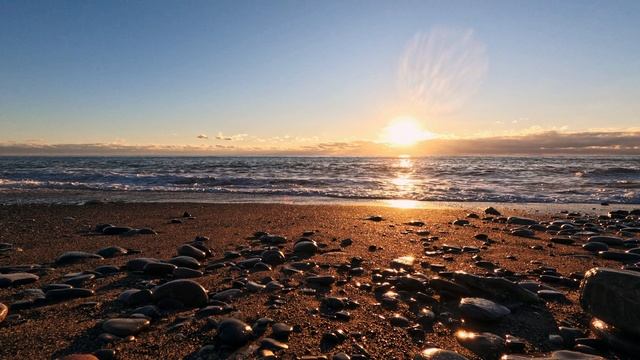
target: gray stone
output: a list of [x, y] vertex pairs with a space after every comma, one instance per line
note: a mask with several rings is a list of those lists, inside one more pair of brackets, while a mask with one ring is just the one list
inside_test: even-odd
[[97, 251], [96, 252], [96, 253], [104, 258], [110, 258], [122, 255], [126, 255], [128, 252], [128, 250], [118, 246], [111, 246], [109, 247], [103, 248]]
[[196, 247], [186, 244], [183, 245], [179, 247], [178, 247], [177, 251], [178, 255], [183, 256], [188, 256], [198, 260], [202, 260], [206, 259], [206, 253], [201, 250], [196, 248]]
[[460, 330], [455, 333], [456, 338], [461, 345], [476, 354], [480, 357], [487, 360], [495, 360], [499, 359], [505, 347], [505, 340], [499, 336], [488, 332], [478, 333], [462, 330]]
[[242, 321], [234, 318], [225, 318], [218, 325], [218, 331], [217, 336], [224, 344], [233, 347], [239, 347], [244, 345], [253, 338], [253, 334], [252, 329], [249, 325]]
[[12, 286], [17, 286], [32, 283], [38, 280], [39, 278], [37, 275], [29, 273], [12, 273], [8, 274], [0, 274], [0, 288]]
[[631, 271], [602, 268], [593, 268], [585, 273], [581, 286], [580, 302], [584, 310], [607, 323], [632, 334], [640, 337], [640, 291], [640, 273]]
[[588, 242], [597, 242], [604, 243], [610, 246], [621, 246], [624, 244], [624, 240], [622, 238], [613, 236], [604, 236], [598, 235], [596, 236], [592, 236], [588, 238]]
[[194, 281], [186, 279], [180, 279], [167, 282], [157, 287], [153, 291], [153, 299], [157, 302], [161, 300], [168, 299], [179, 302], [187, 307], [198, 307], [206, 305], [208, 301], [208, 296], [206, 290], [198, 283]]
[[508, 217], [507, 222], [507, 223], [511, 224], [528, 226], [529, 225], [534, 225], [539, 223], [535, 220], [527, 218], [512, 216], [513, 217]]
[[132, 335], [136, 335], [149, 326], [150, 322], [149, 320], [140, 318], [117, 318], [113, 319], [110, 319], [104, 322], [102, 326], [103, 330], [106, 332], [117, 336], [124, 337]]
[[491, 322], [499, 320], [512, 312], [504, 306], [483, 298], [462, 298], [459, 304], [459, 308], [464, 318], [485, 322]]
[[64, 265], [84, 261], [94, 259], [98, 259], [102, 261], [103, 257], [97, 254], [80, 251], [70, 251], [62, 254], [56, 260], [56, 265]]

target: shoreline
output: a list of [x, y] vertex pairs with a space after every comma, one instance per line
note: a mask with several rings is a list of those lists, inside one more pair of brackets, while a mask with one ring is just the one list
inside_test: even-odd
[[430, 200], [392, 199], [373, 199], [332, 197], [238, 194], [223, 194], [192, 192], [119, 191], [108, 191], [86, 190], [77, 191], [69, 190], [28, 190], [14, 191], [0, 190], [0, 206], [13, 205], [82, 205], [86, 203], [124, 203], [133, 204], [142, 203], [173, 204], [276, 204], [303, 205], [374, 206], [409, 209], [445, 209], [478, 208], [492, 206], [501, 206], [515, 209], [548, 212], [569, 208], [581, 211], [595, 211], [606, 210], [615, 208], [629, 210], [640, 208], [640, 203], [609, 203], [605, 206], [601, 203], [551, 202], [464, 201]]

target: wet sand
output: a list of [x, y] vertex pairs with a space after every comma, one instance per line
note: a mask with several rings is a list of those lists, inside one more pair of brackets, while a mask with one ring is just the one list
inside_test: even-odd
[[[212, 294], [239, 285], [233, 281], [244, 278], [258, 282], [268, 276], [285, 283], [285, 292], [244, 294], [228, 302], [236, 309], [231, 313], [203, 318], [194, 317], [197, 308], [167, 311], [147, 329], [128, 341], [106, 344], [99, 342], [102, 319], [128, 316], [132, 309], [117, 301], [119, 294], [130, 288], [149, 288], [168, 279], [125, 271], [91, 280], [85, 287], [95, 290], [95, 296], [13, 310], [0, 326], [0, 359], [49, 359], [75, 353], [91, 353], [101, 348], [116, 349], [116, 359], [196, 359], [202, 346], [218, 344], [213, 321], [232, 316], [253, 325], [258, 318], [265, 317], [294, 326], [285, 350], [275, 352], [284, 360], [307, 355], [330, 355], [343, 351], [348, 354], [362, 353], [360, 346], [374, 359], [406, 359], [428, 347], [437, 347], [454, 351], [473, 359], [474, 354], [459, 344], [453, 333], [461, 328], [519, 337], [526, 342], [526, 354], [544, 354], [554, 350], [548, 335], [558, 333], [558, 325], [588, 329], [591, 317], [582, 311], [578, 303], [579, 289], [552, 284], [567, 295], [568, 302], [552, 301], [515, 310], [503, 320], [490, 324], [469, 324], [460, 319], [456, 300], [433, 295], [438, 302], [424, 307], [433, 308], [437, 316], [433, 329], [427, 329], [423, 339], [416, 339], [407, 329], [391, 326], [389, 318], [400, 313], [413, 322], [416, 316], [404, 301], [397, 309], [386, 309], [362, 283], [372, 284], [372, 273], [389, 267], [394, 258], [410, 255], [415, 257], [414, 271], [433, 277], [438, 273], [426, 264], [443, 264], [447, 271], [463, 271], [483, 275], [488, 271], [476, 266], [471, 252], [426, 255], [425, 250], [442, 249], [442, 245], [483, 247], [483, 242], [473, 237], [481, 232], [496, 242], [479, 250], [482, 259], [519, 275], [519, 279], [539, 279], [531, 270], [547, 265], [566, 277], [601, 265], [620, 269], [621, 263], [595, 257], [580, 247], [583, 241], [572, 245], [550, 244], [551, 234], [538, 230], [534, 239], [509, 234], [514, 225], [466, 217], [470, 211], [485, 217], [480, 207], [405, 209], [376, 206], [160, 203], [123, 204], [106, 203], [91, 205], [0, 205], [0, 243], [12, 243], [15, 249], [0, 253], [0, 267], [29, 264], [47, 264], [51, 269], [37, 271], [41, 278], [35, 283], [0, 289], [0, 302], [8, 305], [18, 300], [22, 290], [63, 282], [65, 274], [91, 270], [101, 265], [122, 265], [136, 257], [168, 259], [176, 255], [176, 248], [198, 236], [206, 236], [213, 256], [203, 262], [204, 276], [194, 279]], [[268, 271], [242, 273], [232, 266], [204, 269], [206, 265], [222, 259], [225, 251], [262, 247], [261, 242], [250, 239], [257, 230], [287, 237], [281, 249], [287, 256], [305, 231], [314, 231], [309, 237], [319, 244], [320, 252], [308, 260], [320, 265], [304, 274], [284, 275], [281, 264]], [[94, 251], [113, 245], [136, 250], [140, 253], [101, 260], [91, 260], [57, 267], [53, 262], [65, 251]], [[328, 294], [348, 298], [360, 304], [350, 312], [349, 321], [331, 318], [318, 311], [321, 299]], [[559, 210], [574, 210], [569, 206], [546, 207], [544, 211], [496, 205], [504, 216], [523, 216], [545, 221], [564, 216]], [[97, 234], [92, 230], [100, 223], [154, 229], [158, 235], [112, 236]], [[312, 273], [335, 275], [339, 281], [326, 292], [305, 292], [304, 277]], [[330, 348], [321, 348], [320, 340], [325, 332], [343, 328], [349, 339]], [[340, 269], [340, 265], [349, 264], [352, 257], [361, 257], [364, 274], [351, 276]], [[471, 224], [464, 226], [452, 225], [455, 219], [467, 219]], [[590, 213], [606, 213], [611, 208], [596, 206]], [[255, 340], [245, 347], [246, 353], [255, 354]], [[424, 226], [405, 225], [414, 218], [424, 222]], [[383, 216], [381, 221], [366, 220], [372, 214]], [[354, 240], [350, 246], [341, 246], [341, 241], [347, 238]], [[231, 352], [215, 348], [216, 357]], [[185, 210], [192, 215], [193, 219], [181, 218]], [[418, 235], [417, 231], [428, 231], [430, 235]], [[176, 217], [183, 223], [171, 223]]]

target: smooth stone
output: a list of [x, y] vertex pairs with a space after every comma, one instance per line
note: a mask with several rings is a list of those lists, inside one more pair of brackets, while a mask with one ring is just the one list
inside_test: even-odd
[[275, 249], [268, 249], [270, 250], [266, 250], [261, 254], [261, 258], [264, 263], [272, 265], [276, 265], [281, 264], [285, 261], [285, 257], [281, 250]]
[[600, 242], [591, 241], [582, 245], [582, 249], [592, 252], [608, 251], [609, 247], [606, 243]]
[[117, 318], [113, 319], [110, 319], [104, 322], [101, 328], [106, 332], [117, 336], [124, 337], [132, 335], [136, 335], [149, 326], [150, 322], [149, 320], [140, 318]]
[[637, 338], [633, 337], [598, 319], [593, 319], [591, 323], [591, 328], [597, 337], [604, 340], [611, 348], [629, 355], [636, 355], [640, 354], [640, 343]]
[[17, 286], [32, 283], [39, 280], [39, 276], [29, 273], [22, 273], [18, 272], [20, 273], [0, 274], [0, 288], [12, 286]]
[[95, 350], [94, 355], [100, 360], [115, 360], [116, 358], [116, 351], [113, 349], [100, 349], [96, 351]]
[[260, 342], [260, 347], [272, 350], [284, 350], [288, 349], [289, 346], [286, 344], [277, 340], [270, 338], [263, 338]]
[[412, 360], [467, 360], [469, 359], [455, 352], [443, 349], [437, 348], [430, 348], [424, 350], [415, 356]]
[[104, 258], [110, 258], [118, 256], [125, 255], [128, 253], [128, 250], [118, 246], [113, 246], [109, 247], [103, 248], [97, 251], [96, 252], [96, 253]]
[[411, 256], [404, 256], [402, 257], [396, 258], [391, 261], [391, 267], [396, 268], [403, 268], [408, 269], [412, 268], [415, 262], [415, 257]]
[[396, 314], [395, 315], [391, 317], [389, 321], [392, 326], [404, 328], [409, 327], [411, 324], [410, 320], [403, 316]]
[[234, 347], [239, 347], [244, 345], [253, 338], [253, 332], [251, 327], [243, 321], [233, 318], [225, 318], [218, 325], [217, 334], [218, 338], [226, 345]]
[[312, 240], [303, 240], [297, 242], [294, 246], [293, 251], [295, 255], [305, 258], [310, 257], [316, 254], [318, 250], [318, 246], [316, 242]]
[[137, 258], [129, 260], [126, 264], [125, 268], [130, 271], [143, 271], [144, 268], [147, 264], [161, 262], [157, 259], [153, 258]]
[[459, 308], [463, 317], [483, 322], [491, 322], [496, 321], [510, 314], [512, 312], [506, 307], [487, 299], [479, 298], [462, 298], [459, 304]]
[[604, 259], [613, 260], [623, 262], [640, 262], [640, 254], [612, 251], [598, 251], [598, 256]]
[[173, 273], [177, 266], [173, 264], [161, 262], [151, 262], [144, 265], [143, 272], [148, 275], [157, 276], [165, 276]]
[[585, 273], [585, 276], [581, 284], [580, 303], [583, 309], [594, 316], [615, 327], [640, 337], [640, 290], [640, 273], [632, 271], [603, 268], [593, 268]]
[[198, 249], [195, 247], [188, 244], [181, 245], [183, 246], [178, 247], [177, 251], [178, 255], [183, 256], [188, 256], [198, 260], [202, 260], [206, 259], [206, 254], [202, 250]]
[[241, 289], [237, 289], [234, 288], [221, 291], [216, 293], [211, 296], [211, 299], [221, 301], [227, 301], [240, 297], [243, 293]]
[[535, 220], [527, 218], [513, 216], [507, 218], [507, 223], [509, 224], [522, 225], [526, 226], [531, 225], [535, 225], [539, 223]]
[[80, 287], [87, 282], [92, 280], [96, 278], [94, 274], [84, 274], [82, 275], [74, 276], [65, 280], [65, 283], [73, 286], [74, 287]]
[[310, 276], [306, 278], [306, 282], [310, 284], [322, 285], [323, 286], [328, 286], [332, 284], [336, 281], [335, 277], [330, 275], [320, 275], [316, 276]]
[[114, 274], [120, 272], [120, 270], [117, 266], [109, 265], [104, 265], [98, 267], [94, 269], [94, 271], [104, 276], [107, 275]]
[[132, 311], [131, 314], [141, 314], [147, 317], [152, 319], [156, 319], [161, 317], [161, 313], [159, 308], [153, 305], [146, 305], [137, 308]]
[[147, 289], [140, 290], [136, 289], [130, 289], [126, 290], [119, 295], [118, 300], [122, 302], [128, 306], [137, 306], [149, 303], [152, 301], [152, 292]]
[[499, 212], [499, 211], [492, 207], [487, 207], [489, 208], [484, 209], [484, 213], [488, 215], [499, 216], [503, 215]]
[[92, 289], [78, 288], [68, 288], [66, 289], [57, 289], [46, 292], [46, 299], [52, 301], [70, 300], [72, 299], [89, 297], [94, 295], [95, 293]]
[[515, 236], [524, 237], [533, 237], [535, 236], [535, 232], [529, 229], [525, 229], [521, 228], [520, 229], [516, 229], [511, 231], [511, 235]]
[[461, 271], [457, 271], [453, 273], [453, 278], [455, 282], [466, 287], [474, 290], [491, 298], [501, 301], [520, 301], [528, 303], [538, 303], [542, 301], [536, 294], [505, 278], [489, 277], [484, 277], [471, 274]]
[[179, 267], [185, 267], [193, 269], [199, 269], [201, 266], [200, 262], [196, 259], [192, 257], [188, 256], [178, 256], [170, 259], [168, 262], [175, 265]]
[[478, 333], [462, 330], [460, 330], [455, 333], [455, 337], [461, 345], [485, 360], [498, 359], [505, 348], [505, 340], [499, 336], [488, 332]]
[[592, 236], [588, 238], [588, 242], [597, 242], [604, 243], [610, 246], [621, 246], [624, 244], [624, 240], [622, 238], [614, 236], [606, 236], [598, 235], [596, 236]]
[[106, 235], [118, 235], [126, 233], [134, 229], [130, 227], [120, 226], [107, 226], [103, 228], [102, 229], [102, 233]]
[[293, 330], [293, 327], [284, 323], [275, 323], [272, 327], [272, 331], [271, 336], [277, 340], [286, 341]]
[[0, 304], [0, 323], [2, 323], [4, 321], [8, 314], [9, 309], [5, 304], [1, 303]]
[[208, 296], [206, 291], [203, 286], [193, 280], [183, 279], [178, 279], [160, 285], [153, 290], [153, 298], [156, 302], [167, 299], [178, 301], [186, 307], [198, 307], [206, 305], [208, 301]]
[[203, 277], [203, 272], [193, 269], [185, 267], [178, 267], [174, 269], [173, 274], [174, 278], [178, 279], [193, 278]]
[[245, 286], [248, 291], [256, 293], [257, 292], [263, 291], [266, 287], [265, 285], [260, 284], [253, 281], [248, 281]]
[[58, 257], [55, 261], [56, 265], [63, 265], [75, 263], [88, 260], [97, 259], [101, 260], [104, 259], [102, 256], [92, 253], [85, 252], [81, 251], [70, 251], [64, 253]]

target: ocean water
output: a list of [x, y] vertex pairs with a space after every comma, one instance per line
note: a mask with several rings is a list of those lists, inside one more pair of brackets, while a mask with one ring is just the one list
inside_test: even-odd
[[229, 200], [235, 196], [247, 198], [278, 196], [335, 199], [399, 199], [427, 201], [522, 202], [557, 203], [593, 203], [604, 202], [635, 204], [640, 203], [640, 156], [594, 157], [583, 156], [579, 157], [442, 157], [396, 158], [292, 157], [0, 157], [0, 202], [10, 194], [14, 202], [22, 195], [38, 200], [38, 194], [53, 192], [60, 194], [77, 192], [102, 194], [106, 193], [131, 194], [131, 198], [144, 199], [145, 194], [161, 194], [175, 199], [192, 198], [201, 194], [225, 194]]

